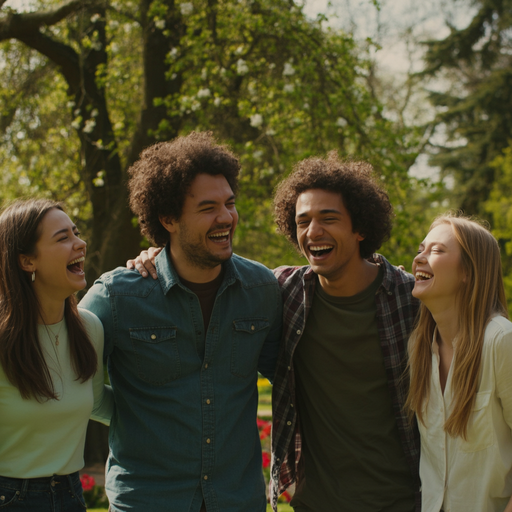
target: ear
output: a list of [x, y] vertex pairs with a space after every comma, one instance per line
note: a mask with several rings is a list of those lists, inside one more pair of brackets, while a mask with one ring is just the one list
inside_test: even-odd
[[365, 235], [364, 235], [357, 233], [356, 233], [357, 235], [356, 240], [360, 242], [364, 240], [365, 239]]
[[34, 257], [29, 255], [20, 254], [18, 257], [18, 261], [20, 266], [22, 270], [28, 272], [32, 272], [36, 270], [36, 267], [34, 261]]
[[171, 234], [176, 232], [176, 228], [177, 224], [176, 220], [170, 217], [159, 216], [159, 220], [163, 227]]

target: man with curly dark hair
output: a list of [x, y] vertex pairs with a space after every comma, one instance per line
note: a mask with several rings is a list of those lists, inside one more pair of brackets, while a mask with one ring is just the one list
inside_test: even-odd
[[282, 304], [278, 284], [272, 273], [262, 265], [232, 254], [232, 241], [238, 219], [235, 202], [240, 161], [225, 147], [218, 145], [210, 133], [192, 133], [187, 136], [147, 148], [129, 171], [130, 204], [138, 218], [142, 233], [160, 247], [166, 246], [155, 259], [158, 278], [146, 281], [137, 271], [119, 268], [100, 277], [79, 305], [94, 312], [102, 321], [105, 333], [105, 356], [116, 403], [110, 434], [110, 453], [107, 467], [106, 488], [112, 511], [152, 511], [265, 512], [266, 506], [260, 439], [256, 424], [258, 371], [273, 379], [281, 332]]
[[410, 294], [415, 280], [412, 276], [394, 267], [382, 256], [374, 253], [390, 235], [392, 210], [387, 194], [380, 186], [369, 164], [362, 162], [342, 162], [333, 151], [326, 159], [310, 158], [299, 163], [294, 170], [278, 187], [275, 198], [275, 216], [279, 229], [308, 260], [309, 265], [301, 267], [281, 267], [274, 270], [282, 289], [284, 305], [283, 345], [280, 352], [273, 390], [273, 412], [271, 501], [275, 511], [278, 497], [291, 483], [296, 482], [296, 490], [291, 503], [296, 512], [408, 512], [419, 511], [419, 440], [417, 430], [411, 427], [403, 410], [407, 389], [403, 376], [406, 360], [406, 343], [414, 321], [418, 305]]
[[[370, 164], [363, 162], [341, 161], [333, 151], [325, 158], [310, 158], [298, 163], [295, 169], [278, 187], [275, 198], [275, 218], [279, 229], [308, 260], [309, 265], [300, 267], [280, 267], [274, 270], [283, 294], [283, 343], [280, 350], [272, 395], [273, 407], [271, 502], [275, 511], [279, 495], [295, 482], [296, 490], [291, 503], [296, 512], [419, 512], [421, 505], [419, 489], [419, 436], [416, 426], [411, 426], [403, 409], [408, 387], [404, 372], [407, 360], [406, 345], [419, 305], [411, 294], [415, 278], [390, 264], [382, 255], [374, 254], [389, 237], [392, 224], [392, 207]], [[146, 266], [153, 271], [147, 253], [136, 262], [141, 272]]]

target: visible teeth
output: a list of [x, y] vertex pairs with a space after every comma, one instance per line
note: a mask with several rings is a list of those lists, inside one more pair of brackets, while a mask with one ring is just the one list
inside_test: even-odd
[[427, 280], [433, 277], [432, 275], [424, 272], [419, 271], [415, 273], [416, 280], [417, 279]]
[[224, 237], [229, 235], [229, 230], [227, 231], [218, 233], [210, 234], [209, 237]]
[[81, 262], [85, 261], [85, 257], [81, 257], [79, 258], [78, 258], [74, 260], [69, 263], [68, 262], [68, 266]]
[[332, 249], [332, 246], [324, 245], [326, 246], [310, 246], [310, 250], [314, 251], [318, 251]]

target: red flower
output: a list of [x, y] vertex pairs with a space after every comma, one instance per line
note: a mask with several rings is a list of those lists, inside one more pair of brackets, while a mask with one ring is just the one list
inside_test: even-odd
[[93, 477], [88, 475], [89, 474], [83, 474], [80, 479], [84, 491], [89, 491], [93, 489], [95, 485], [95, 481]]
[[258, 429], [260, 429], [267, 426], [267, 425], [271, 424], [271, 421], [267, 421], [259, 418], [257, 418], [257, 423]]
[[270, 464], [270, 456], [268, 452], [264, 451], [262, 453], [262, 464], [263, 468], [267, 468]]
[[268, 423], [265, 427], [261, 429], [260, 434], [260, 439], [262, 440], [266, 438], [270, 434], [272, 425], [271, 426], [271, 422], [268, 422]]
[[290, 502], [292, 498], [290, 494], [289, 495], [288, 491], [284, 491], [282, 495], [282, 496], [287, 502], [288, 503]]

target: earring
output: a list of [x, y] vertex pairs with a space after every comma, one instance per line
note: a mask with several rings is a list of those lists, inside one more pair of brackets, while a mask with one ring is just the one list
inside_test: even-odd
[[33, 283], [35, 281], [35, 277], [36, 275], [34, 270], [32, 273], [31, 279]]

